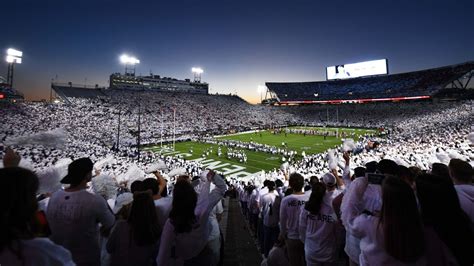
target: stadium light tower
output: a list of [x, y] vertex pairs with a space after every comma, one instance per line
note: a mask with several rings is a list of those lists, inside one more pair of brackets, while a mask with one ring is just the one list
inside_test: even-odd
[[127, 55], [128, 54], [124, 54], [120, 56], [120, 62], [125, 65], [125, 75], [129, 74], [132, 76], [136, 75], [135, 74], [135, 65], [140, 63], [140, 60], [139, 60], [135, 57]]
[[201, 81], [201, 74], [204, 72], [202, 68], [196, 67], [194, 67], [191, 69], [193, 74], [194, 74], [194, 82], [200, 83]]
[[8, 48], [10, 49], [7, 49], [6, 61], [8, 64], [7, 82], [11, 88], [12, 86], [13, 88], [14, 64], [21, 64], [22, 60], [23, 52], [12, 48]]

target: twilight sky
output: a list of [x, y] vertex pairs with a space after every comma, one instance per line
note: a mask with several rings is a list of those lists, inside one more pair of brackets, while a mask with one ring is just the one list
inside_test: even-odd
[[[151, 71], [155, 74], [183, 79], [192, 78], [191, 67], [199, 66], [204, 69], [203, 80], [210, 83], [211, 93], [236, 93], [250, 102], [259, 101], [257, 86], [267, 81], [304, 81], [325, 80], [325, 66], [375, 59], [388, 58], [390, 73], [399, 73], [474, 60], [474, 2], [470, 0], [407, 0], [389, 1], [261, 0], [171, 0], [167, 1], [123, 0], [7, 0], [2, 3], [2, 24], [0, 43], [2, 62], [6, 48], [12, 47], [24, 51], [24, 63], [16, 67], [15, 86], [30, 99], [48, 98], [51, 79], [57, 75], [59, 81], [66, 82], [107, 85], [110, 73], [124, 71], [117, 58], [123, 53], [133, 54], [142, 61], [137, 67], [137, 74], [147, 74]], [[6, 63], [0, 63], [0, 75], [6, 76]]]

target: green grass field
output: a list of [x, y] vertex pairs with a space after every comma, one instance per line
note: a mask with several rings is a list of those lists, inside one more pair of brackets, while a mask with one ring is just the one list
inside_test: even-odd
[[[222, 153], [221, 157], [217, 156], [218, 145], [189, 141], [185, 142], [180, 142], [175, 144], [175, 152], [170, 145], [163, 148], [157, 146], [146, 148], [149, 150], [171, 156], [180, 156], [188, 160], [199, 160], [205, 165], [207, 164], [217, 169], [220, 168], [224, 169], [231, 165], [235, 167], [245, 168], [245, 171], [249, 173], [255, 173], [262, 170], [268, 171], [279, 167], [282, 163], [282, 155], [274, 155], [267, 153], [251, 151], [249, 150], [245, 151], [248, 159], [246, 163], [241, 163], [236, 159], [227, 159], [226, 155], [227, 151], [227, 147], [221, 147]], [[323, 136], [319, 136], [296, 134], [274, 134], [269, 131], [264, 131], [256, 133], [247, 133], [216, 137], [220, 139], [236, 140], [246, 142], [252, 141], [258, 143], [265, 144], [277, 147], [282, 147], [282, 142], [286, 143], [287, 149], [297, 151], [300, 156], [303, 151], [307, 154], [321, 153], [342, 143], [341, 139], [333, 136], [328, 136], [325, 140]], [[369, 134], [374, 134], [375, 130], [359, 129], [337, 129], [340, 131], [351, 132], [355, 133], [355, 139], [362, 135]], [[328, 128], [327, 131], [335, 131], [335, 128]], [[305, 127], [294, 127], [297, 128], [311, 128]], [[208, 151], [209, 155], [203, 156]]]

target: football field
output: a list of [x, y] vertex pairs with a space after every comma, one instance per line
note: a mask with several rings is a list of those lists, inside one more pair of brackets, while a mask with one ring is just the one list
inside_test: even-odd
[[[175, 150], [172, 149], [172, 145], [169, 144], [163, 147], [157, 146], [148, 147], [147, 149], [167, 156], [178, 156], [187, 160], [191, 160], [198, 161], [205, 166], [229, 174], [242, 176], [256, 173], [262, 170], [268, 171], [279, 167], [283, 163], [281, 154], [273, 154], [248, 150], [244, 150], [247, 157], [247, 162], [241, 162], [237, 159], [227, 159], [227, 147], [220, 145], [221, 155], [218, 155], [218, 151], [219, 145], [192, 141], [180, 142], [175, 144]], [[297, 151], [299, 157], [302, 153], [309, 154], [321, 153], [342, 143], [341, 137], [330, 136], [308, 135], [288, 133], [274, 133], [271, 131], [267, 130], [265, 131], [236, 134], [216, 137], [216, 139], [229, 140], [235, 140], [245, 142], [251, 142], [270, 145], [275, 147], [282, 148], [284, 143], [287, 150]], [[348, 133], [354, 133], [354, 139], [356, 140], [361, 136], [367, 134], [375, 134], [376, 130], [364, 129], [344, 129], [328, 128], [323, 130], [344, 132]], [[307, 127], [292, 127], [295, 129], [316, 129]]]

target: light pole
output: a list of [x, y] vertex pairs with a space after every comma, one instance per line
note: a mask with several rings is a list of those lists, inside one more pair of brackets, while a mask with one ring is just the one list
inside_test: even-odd
[[139, 61], [136, 57], [127, 55], [128, 54], [124, 54], [120, 56], [120, 62], [125, 65], [125, 75], [129, 74], [133, 76], [135, 75], [135, 65], [140, 63], [140, 59]]
[[203, 73], [203, 69], [199, 67], [193, 67], [191, 70], [194, 75], [194, 82], [199, 83], [201, 82], [201, 74]]
[[8, 63], [7, 82], [9, 86], [13, 88], [14, 65], [15, 64], [21, 64], [22, 60], [23, 52], [12, 48], [8, 48], [10, 49], [7, 49], [6, 62]]

